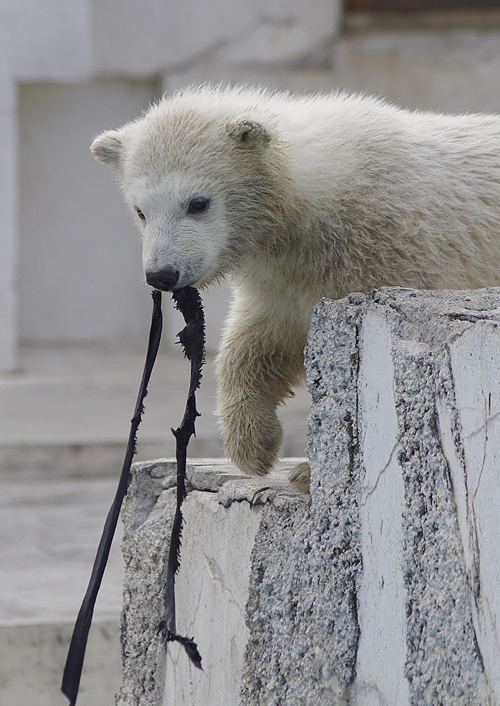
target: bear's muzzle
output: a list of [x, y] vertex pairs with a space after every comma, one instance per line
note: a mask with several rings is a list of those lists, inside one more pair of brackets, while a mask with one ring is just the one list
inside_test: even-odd
[[162, 270], [153, 272], [147, 270], [145, 273], [147, 284], [156, 289], [168, 292], [174, 290], [179, 278], [179, 271], [172, 268], [166, 268]]

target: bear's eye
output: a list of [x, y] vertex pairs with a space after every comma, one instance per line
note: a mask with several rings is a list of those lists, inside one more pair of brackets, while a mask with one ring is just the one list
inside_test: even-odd
[[204, 212], [209, 208], [210, 204], [210, 199], [202, 197], [197, 197], [192, 199], [189, 203], [187, 210], [188, 215], [200, 214]]
[[146, 218], [143, 212], [136, 206], [137, 207], [134, 207], [138, 215], [141, 220], [146, 220]]

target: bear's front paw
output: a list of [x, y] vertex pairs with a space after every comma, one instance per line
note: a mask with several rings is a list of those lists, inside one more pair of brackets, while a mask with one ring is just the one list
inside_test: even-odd
[[281, 433], [274, 436], [267, 435], [264, 437], [257, 437], [248, 435], [238, 441], [235, 436], [225, 440], [225, 447], [227, 454], [240, 469], [246, 474], [258, 476], [263, 476], [269, 473], [275, 463], [281, 444]]
[[294, 467], [289, 474], [289, 480], [293, 488], [300, 493], [309, 493], [310, 479], [310, 467], [307, 462], [303, 462]]
[[241, 405], [228, 414], [226, 409], [221, 415], [222, 434], [226, 453], [243, 472], [250, 475], [264, 476], [271, 470], [276, 460], [282, 441], [282, 431], [281, 426], [275, 414], [270, 414], [264, 418], [257, 413], [263, 411], [258, 408], [249, 409], [249, 405]]

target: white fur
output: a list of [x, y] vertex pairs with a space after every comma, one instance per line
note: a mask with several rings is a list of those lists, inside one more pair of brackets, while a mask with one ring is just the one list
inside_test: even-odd
[[[218, 357], [219, 410], [227, 452], [248, 473], [264, 474], [271, 468], [280, 447], [281, 431], [275, 410], [303, 376], [302, 354], [313, 305], [323, 296], [334, 298], [386, 284], [422, 288], [473, 288], [500, 285], [500, 117], [483, 115], [452, 116], [406, 111], [372, 98], [342, 94], [308, 97], [243, 88], [223, 89], [208, 87], [187, 90], [159, 102], [138, 120], [99, 136], [92, 145], [94, 156], [118, 169], [129, 208], [139, 207], [147, 219], [142, 221], [144, 269], [151, 273], [167, 268], [180, 272], [176, 286], [202, 286], [230, 274], [234, 288], [234, 300]], [[188, 204], [194, 197], [210, 198], [210, 207], [202, 214], [188, 215]]]

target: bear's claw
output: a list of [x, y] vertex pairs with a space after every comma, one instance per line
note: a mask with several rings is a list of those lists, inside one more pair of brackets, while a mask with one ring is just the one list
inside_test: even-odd
[[310, 479], [310, 475], [311, 471], [308, 462], [303, 462], [294, 467], [289, 474], [289, 479], [290, 483], [295, 490], [301, 493], [309, 493]]

